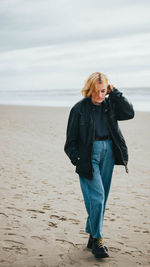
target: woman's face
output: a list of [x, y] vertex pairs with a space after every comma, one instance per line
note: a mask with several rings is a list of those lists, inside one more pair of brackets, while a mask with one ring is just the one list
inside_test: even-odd
[[108, 85], [104, 83], [102, 84], [97, 83], [97, 92], [92, 91], [94, 92], [92, 92], [91, 99], [94, 104], [98, 105], [102, 102], [103, 102], [107, 93], [107, 87]]

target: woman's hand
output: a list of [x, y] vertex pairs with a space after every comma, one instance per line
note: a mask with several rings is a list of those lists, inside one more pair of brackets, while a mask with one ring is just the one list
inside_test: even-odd
[[110, 94], [111, 90], [112, 92], [114, 87], [112, 84], [108, 84], [107, 89], [107, 94]]

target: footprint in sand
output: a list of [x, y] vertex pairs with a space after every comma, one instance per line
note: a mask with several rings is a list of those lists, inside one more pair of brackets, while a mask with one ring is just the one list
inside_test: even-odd
[[132, 255], [132, 257], [134, 257], [136, 256], [132, 254], [136, 251], [132, 250], [134, 251], [125, 251], [126, 254]]
[[124, 245], [124, 243], [119, 241], [116, 243], [120, 243], [118, 244]]
[[16, 195], [12, 198], [17, 199], [23, 199], [23, 198], [22, 194], [14, 194]]
[[6, 207], [6, 208], [14, 210], [21, 212], [22, 212], [22, 210], [14, 207]]
[[74, 224], [78, 224], [81, 222], [79, 220], [72, 218], [68, 218], [64, 216], [55, 215], [51, 215], [50, 218], [55, 218], [61, 221], [69, 221], [73, 223]]
[[138, 262], [136, 262], [137, 264], [142, 265], [142, 263]]
[[50, 205], [48, 204], [44, 204], [43, 206], [43, 210], [51, 210]]
[[16, 186], [11, 186], [11, 189], [16, 189]]
[[49, 243], [47, 239], [45, 237], [35, 236], [31, 236], [32, 239], [43, 241], [47, 243]]
[[87, 234], [84, 229], [80, 229], [79, 233], [85, 235], [87, 238]]
[[57, 228], [58, 227], [56, 223], [50, 222], [48, 222], [48, 226], [55, 228]]
[[10, 217], [9, 216], [2, 212], [1, 211], [0, 215], [2, 215], [6, 217]]
[[129, 238], [125, 236], [121, 236], [122, 237], [120, 238], [127, 239]]
[[19, 216], [21, 215], [11, 213], [11, 214], [8, 215], [16, 216], [17, 217], [22, 218], [22, 216]]
[[110, 221], [115, 221], [115, 219], [111, 218], [110, 217]]
[[40, 210], [32, 209], [27, 209], [27, 211], [35, 212], [36, 213], [40, 213], [44, 214], [45, 212]]
[[80, 221], [73, 218], [69, 218], [68, 221], [70, 221], [74, 224], [79, 224], [80, 222]]
[[61, 221], [66, 221], [68, 219], [64, 216], [54, 215], [50, 215], [51, 220], [52, 219], [55, 218]]
[[113, 247], [111, 247], [109, 246], [110, 251], [115, 252], [121, 251], [121, 249]]
[[23, 246], [25, 245], [21, 242], [16, 241], [12, 240], [4, 240], [4, 243], [5, 241], [7, 245], [2, 248], [4, 251], [8, 251], [13, 252], [17, 254], [27, 255], [28, 253], [28, 249]]
[[7, 233], [7, 235], [16, 236], [26, 238], [25, 236], [16, 234], [14, 233]]
[[56, 238], [56, 242], [57, 241], [65, 243], [68, 243], [72, 245], [77, 248], [77, 245], [70, 241], [64, 239], [60, 239]]
[[35, 214], [31, 216], [31, 218], [36, 219], [37, 217], [37, 215]]

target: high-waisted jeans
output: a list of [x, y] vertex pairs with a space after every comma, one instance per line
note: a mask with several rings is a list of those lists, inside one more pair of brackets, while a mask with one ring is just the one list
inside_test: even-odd
[[93, 146], [92, 162], [94, 170], [93, 179], [89, 180], [84, 177], [79, 176], [80, 183], [83, 196], [85, 205], [88, 215], [86, 225], [86, 232], [90, 234], [95, 238], [103, 237], [102, 229], [103, 223], [106, 204], [108, 197], [110, 189], [114, 164], [114, 155], [112, 147], [112, 141], [109, 139], [103, 141], [99, 141], [95, 140]]

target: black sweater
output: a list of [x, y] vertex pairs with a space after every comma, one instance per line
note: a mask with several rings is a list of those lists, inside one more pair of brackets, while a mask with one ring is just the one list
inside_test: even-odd
[[92, 103], [92, 101], [90, 101], [91, 106], [94, 108], [95, 108], [95, 137], [101, 137], [109, 135], [109, 133], [106, 122], [104, 118], [104, 116], [102, 108], [102, 104], [98, 105]]

